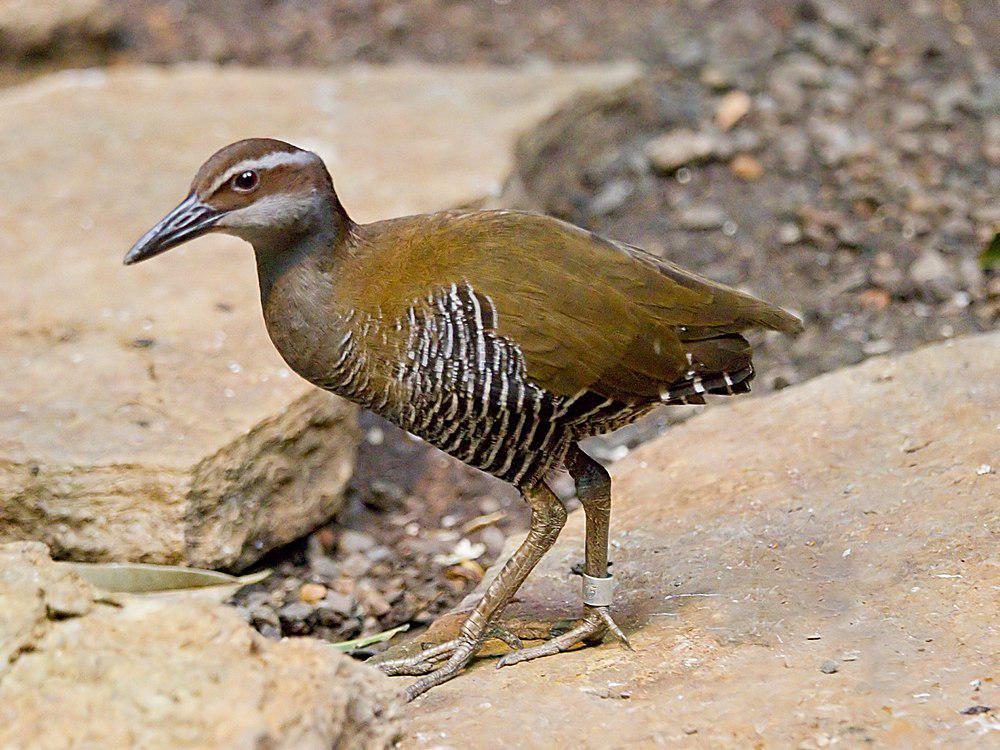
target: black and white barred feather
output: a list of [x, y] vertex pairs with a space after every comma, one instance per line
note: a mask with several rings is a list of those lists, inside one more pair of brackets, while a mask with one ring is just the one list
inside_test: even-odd
[[[618, 429], [654, 407], [655, 403], [623, 403], [587, 389], [568, 397], [548, 392], [529, 378], [523, 353], [515, 343], [498, 334], [498, 312], [493, 300], [466, 283], [453, 284], [411, 304], [403, 318], [391, 322], [353, 311], [340, 321], [343, 327], [327, 376], [314, 382], [375, 411], [456, 458], [516, 485], [530, 485], [559, 464], [573, 440]], [[713, 362], [702, 354], [717, 351], [720, 337], [692, 342], [687, 375], [661, 391], [662, 404], [704, 403], [704, 394], [734, 394], [748, 391], [753, 373], [745, 340], [737, 335], [728, 335], [735, 347], [745, 347], [748, 357], [731, 359], [740, 365], [724, 372], [711, 371]], [[370, 361], [365, 344], [373, 335], [383, 340], [387, 324], [407, 342], [390, 378], [372, 378], [374, 363]]]

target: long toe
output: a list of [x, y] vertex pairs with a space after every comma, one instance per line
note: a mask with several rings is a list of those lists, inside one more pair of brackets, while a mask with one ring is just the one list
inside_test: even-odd
[[463, 639], [455, 639], [424, 650], [419, 653], [409, 657], [382, 661], [373, 664], [386, 674], [392, 676], [417, 676], [427, 674], [435, 669], [439, 663], [451, 657], [460, 647], [464, 643]]
[[579, 643], [593, 643], [610, 630], [627, 648], [632, 649], [626, 636], [612, 618], [608, 607], [596, 607], [586, 606], [584, 616], [578, 624], [567, 632], [536, 646], [515, 650], [501, 657], [497, 664], [497, 669], [566, 651]]
[[458, 639], [462, 642], [453, 652], [445, 663], [408, 687], [405, 692], [406, 701], [410, 701], [434, 687], [451, 679], [460, 673], [472, 658], [481, 642], [470, 639]]

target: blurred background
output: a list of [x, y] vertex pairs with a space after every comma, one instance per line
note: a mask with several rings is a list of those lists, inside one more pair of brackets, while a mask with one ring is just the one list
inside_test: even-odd
[[[236, 0], [229, 2], [70, 0], [63, 2], [0, 0], [0, 86], [16, 85], [57, 69], [144, 63], [164, 66], [195, 61], [217, 65], [329, 68], [354, 64], [413, 63], [537, 67], [596, 61], [636, 60], [645, 67], [639, 80], [616, 93], [582, 98], [519, 142], [515, 174], [497, 202], [552, 214], [646, 249], [792, 309], [806, 320], [806, 332], [796, 340], [760, 338], [755, 393], [766, 393], [872, 357], [998, 326], [1000, 310], [996, 233], [1000, 222], [1000, 80], [997, 69], [1000, 16], [996, 3], [919, 0], [896, 2], [738, 0], [522, 2], [511, 0], [389, 2], [376, 0]], [[334, 641], [431, 619], [471, 591], [510, 533], [524, 527], [526, 514], [513, 490], [439, 455], [371, 415], [362, 415], [363, 440], [347, 505], [335, 522], [264, 560], [280, 574], [241, 593], [235, 605], [263, 634], [314, 634]], [[675, 408], [590, 447], [608, 463], [693, 411]], [[319, 583], [329, 605], [318, 615], [302, 588]]]

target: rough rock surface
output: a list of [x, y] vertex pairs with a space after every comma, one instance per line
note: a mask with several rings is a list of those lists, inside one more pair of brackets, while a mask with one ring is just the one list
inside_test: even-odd
[[[983, 747], [998, 739], [1000, 620], [997, 538], [1000, 533], [1000, 380], [1000, 333], [941, 344], [893, 359], [878, 358], [760, 399], [712, 409], [615, 464], [616, 494], [612, 526], [612, 555], [619, 584], [615, 609], [636, 650], [633, 654], [612, 643], [495, 671], [488, 660], [410, 705], [406, 747], [606, 747], [610, 746], [785, 747]], [[570, 520], [560, 541], [528, 581], [510, 615], [525, 630], [574, 614], [580, 585], [569, 568], [582, 558], [583, 517], [578, 511]], [[447, 616], [420, 640], [432, 643], [454, 631], [458, 616]]]
[[348, 70], [334, 74], [201, 68], [69, 72], [0, 93], [0, 97], [0, 196], [0, 536], [0, 540], [39, 538], [59, 556], [241, 567], [268, 549], [302, 535], [338, 509], [354, 450], [353, 408], [301, 382], [284, 367], [263, 331], [251, 252], [236, 239], [213, 235], [140, 267], [124, 269], [119, 261], [131, 242], [185, 194], [194, 171], [219, 146], [242, 137], [269, 134], [317, 150], [328, 162], [345, 205], [359, 221], [453, 206], [496, 193], [511, 170], [515, 139], [579, 91], [616, 86], [636, 76], [629, 66], [599, 66], [530, 72], [404, 67]]
[[129, 599], [119, 605], [101, 597], [82, 579], [51, 561], [41, 543], [13, 543], [0, 548], [0, 747], [37, 749], [75, 747], [124, 748], [386, 748], [398, 730], [398, 699], [389, 679], [312, 638], [271, 642], [256, 634], [229, 609], [211, 603]]

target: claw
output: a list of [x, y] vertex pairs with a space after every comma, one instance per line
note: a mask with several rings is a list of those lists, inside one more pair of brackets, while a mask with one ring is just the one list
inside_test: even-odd
[[524, 648], [523, 643], [516, 633], [501, 623], [497, 623], [490, 626], [487, 632], [486, 639], [493, 638], [501, 641], [513, 650], [519, 650]]
[[458, 644], [445, 664], [420, 679], [408, 687], [404, 693], [406, 701], [410, 702], [430, 689], [451, 679], [461, 672], [471, 659], [481, 644], [481, 639], [474, 640], [464, 637], [455, 640]]
[[595, 639], [609, 631], [613, 634], [630, 650], [634, 650], [623, 632], [611, 617], [608, 607], [597, 607], [585, 605], [585, 613], [579, 624], [564, 634], [553, 638], [540, 645], [514, 651], [503, 656], [496, 664], [497, 669], [534, 659], [556, 654], [567, 650], [581, 642]]
[[448, 658], [460, 645], [461, 639], [455, 639], [430, 648], [410, 657], [388, 660], [375, 664], [375, 666], [388, 675], [393, 676], [399, 675], [412, 676], [424, 675], [434, 670], [436, 663]]
[[[421, 676], [422, 678], [408, 687], [405, 692], [405, 697], [408, 702], [435, 686], [449, 680], [463, 670], [482, 643], [482, 638], [475, 639], [465, 636], [455, 639], [427, 649], [410, 657], [385, 661], [374, 665], [386, 674], [392, 676]], [[491, 636], [502, 637], [497, 633], [490, 632]]]
[[608, 607], [595, 607], [594, 609], [603, 622], [607, 630], [613, 634], [623, 645], [627, 649], [634, 652], [635, 650], [625, 633], [621, 629], [613, 619], [611, 615]]

